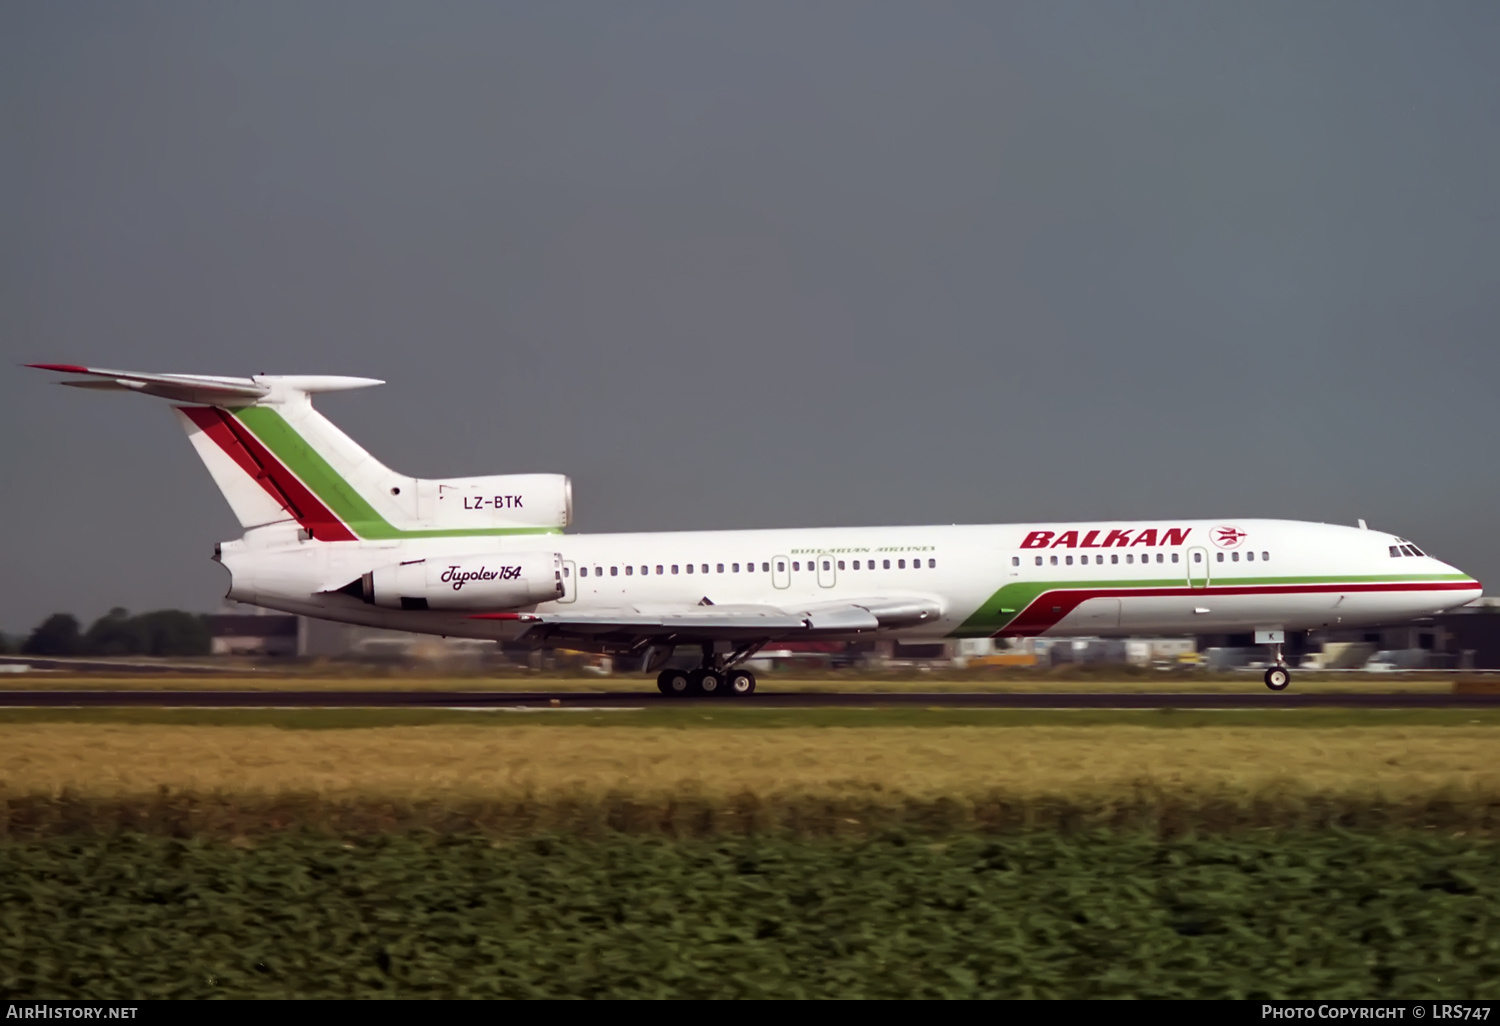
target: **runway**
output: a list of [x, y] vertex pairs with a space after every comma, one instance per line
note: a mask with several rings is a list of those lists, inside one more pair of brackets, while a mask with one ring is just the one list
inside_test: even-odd
[[651, 692], [300, 691], [161, 690], [0, 691], [0, 708], [150, 708], [243, 709], [332, 708], [429, 709], [674, 708], [688, 705], [733, 708], [891, 708], [896, 707], [1025, 709], [1197, 710], [1337, 708], [1368, 709], [1500, 708], [1500, 694], [1404, 693], [1259, 693], [1247, 689], [1244, 693], [992, 693], [762, 692], [748, 698], [715, 697], [671, 698]]

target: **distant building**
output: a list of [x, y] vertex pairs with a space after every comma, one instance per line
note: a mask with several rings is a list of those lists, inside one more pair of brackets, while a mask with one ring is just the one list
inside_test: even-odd
[[[225, 656], [267, 656], [292, 657], [299, 654], [299, 617], [274, 613], [268, 610], [248, 611], [233, 610], [209, 615], [208, 620], [211, 639], [211, 654]], [[254, 610], [256, 607], [240, 607], [241, 610]]]
[[498, 652], [494, 642], [471, 639], [450, 639], [403, 631], [385, 630], [281, 613], [240, 603], [226, 602], [221, 611], [208, 617], [212, 642], [211, 650], [214, 655], [322, 658], [387, 661], [425, 660], [436, 661], [481, 659]]

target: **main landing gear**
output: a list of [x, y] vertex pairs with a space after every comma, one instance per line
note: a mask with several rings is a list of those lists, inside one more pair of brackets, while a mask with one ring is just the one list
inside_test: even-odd
[[711, 645], [704, 645], [704, 664], [693, 670], [665, 669], [658, 675], [657, 685], [662, 694], [672, 697], [686, 696], [695, 697], [725, 696], [741, 697], [753, 694], [756, 689], [756, 678], [754, 672], [736, 665], [746, 659], [762, 646], [756, 645], [742, 647], [726, 658], [715, 654]]
[[1282, 656], [1281, 644], [1277, 643], [1273, 645], [1274, 651], [1274, 664], [1265, 671], [1264, 682], [1268, 689], [1277, 692], [1283, 691], [1289, 686], [1291, 678], [1289, 671]]

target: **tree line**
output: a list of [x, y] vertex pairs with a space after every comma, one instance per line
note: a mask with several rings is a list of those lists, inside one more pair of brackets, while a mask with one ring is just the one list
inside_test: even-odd
[[16, 647], [21, 655], [54, 656], [196, 656], [210, 654], [211, 635], [207, 616], [178, 610], [162, 610], [131, 616], [126, 609], [116, 607], [96, 621], [85, 631], [77, 617], [67, 613], [54, 613], [41, 623]]

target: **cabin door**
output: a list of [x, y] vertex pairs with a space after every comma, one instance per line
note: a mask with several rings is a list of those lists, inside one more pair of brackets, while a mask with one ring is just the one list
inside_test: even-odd
[[1190, 588], [1199, 589], [1205, 589], [1209, 583], [1210, 575], [1208, 554], [1205, 548], [1194, 547], [1188, 550], [1187, 555], [1188, 583]]

